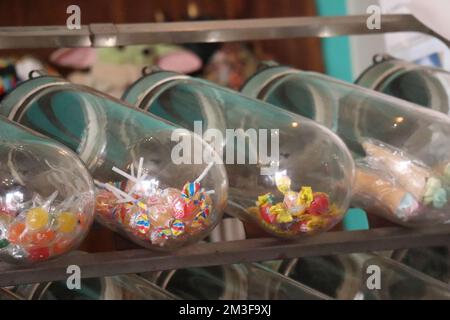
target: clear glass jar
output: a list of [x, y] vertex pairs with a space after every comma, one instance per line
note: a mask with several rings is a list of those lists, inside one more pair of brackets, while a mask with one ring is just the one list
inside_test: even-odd
[[0, 115], [0, 259], [12, 263], [32, 263], [56, 257], [68, 252], [77, 247], [87, 233], [93, 221], [95, 196], [93, 182], [88, 172], [78, 157], [71, 151], [58, 143], [11, 122]]
[[164, 289], [183, 299], [192, 300], [291, 300], [327, 300], [331, 299], [329, 296], [303, 284], [293, 280], [263, 265], [255, 263], [249, 264], [240, 264], [190, 268], [166, 271], [158, 273], [154, 273], [144, 274], [143, 277], [152, 281]]
[[367, 212], [379, 214], [394, 222], [408, 226], [421, 226], [448, 222], [450, 218], [450, 204], [448, 200], [450, 189], [450, 119], [437, 112], [423, 108], [416, 108], [413, 104], [358, 86], [347, 83], [314, 72], [305, 72], [282, 66], [276, 66], [264, 69], [249, 79], [242, 91], [248, 96], [257, 98], [318, 121], [332, 129], [344, 140], [357, 160], [355, 191], [353, 198], [354, 205], [364, 208]]
[[226, 167], [230, 188], [227, 212], [242, 219], [255, 222], [270, 234], [281, 237], [292, 238], [318, 233], [330, 229], [340, 221], [347, 209], [354, 177], [354, 164], [350, 154], [340, 139], [329, 130], [307, 119], [282, 110], [203, 80], [187, 77], [176, 73], [160, 71], [146, 75], [130, 87], [122, 98], [137, 107], [191, 130], [200, 135], [214, 147]]
[[[167, 122], [130, 107], [116, 99], [85, 87], [72, 84], [61, 79], [47, 76], [40, 76], [24, 82], [7, 96], [3, 101], [1, 112], [11, 119], [52, 138], [66, 145], [78, 153], [93, 177], [97, 186], [96, 207], [97, 219], [106, 226], [127, 236], [136, 243], [147, 248], [160, 249], [175, 249], [204, 238], [221, 219], [227, 196], [227, 178], [223, 165], [211, 163], [192, 164], [188, 163], [179, 163], [172, 156], [173, 149], [179, 145], [172, 137], [173, 132], [177, 133], [194, 145], [203, 147], [205, 152], [212, 152], [211, 147], [203, 142], [200, 138]], [[197, 152], [190, 149], [186, 152]]]
[[357, 84], [416, 104], [450, 115], [450, 73], [442, 69], [419, 65], [387, 56], [374, 56], [374, 64], [364, 71], [356, 81]]

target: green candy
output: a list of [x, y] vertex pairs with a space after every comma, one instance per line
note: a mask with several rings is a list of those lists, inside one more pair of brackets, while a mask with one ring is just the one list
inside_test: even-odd
[[0, 239], [0, 249], [2, 249], [8, 246], [10, 243], [7, 239]]

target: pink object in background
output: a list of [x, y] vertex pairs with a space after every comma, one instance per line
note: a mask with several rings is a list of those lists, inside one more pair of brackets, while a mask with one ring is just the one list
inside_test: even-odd
[[80, 70], [90, 68], [97, 60], [97, 56], [95, 48], [63, 48], [57, 50], [52, 53], [50, 57], [50, 61], [55, 64], [63, 67], [67, 67]]
[[172, 52], [161, 57], [160, 57], [157, 63], [158, 67], [163, 70], [170, 71], [187, 74], [195, 72], [201, 69], [202, 65], [202, 61], [197, 55], [190, 51], [186, 50]]

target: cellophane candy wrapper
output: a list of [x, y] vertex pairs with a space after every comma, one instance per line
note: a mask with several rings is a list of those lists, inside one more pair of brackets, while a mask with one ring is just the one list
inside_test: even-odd
[[421, 226], [434, 223], [438, 221], [446, 222], [448, 218], [444, 211], [450, 209], [448, 201], [448, 195], [450, 191], [450, 164], [432, 169], [419, 160], [397, 148], [388, 145], [374, 139], [365, 139], [362, 144], [367, 156], [357, 162], [355, 189], [355, 203], [380, 213], [387, 219], [399, 223], [409, 226]]
[[[23, 82], [2, 101], [1, 111], [12, 119], [67, 146], [77, 153], [88, 169], [95, 182], [96, 190], [95, 210], [98, 221], [116, 231], [143, 247], [160, 250], [176, 249], [201, 240], [206, 237], [220, 221], [226, 203], [228, 186], [226, 174], [222, 164], [210, 161], [203, 154], [213, 155], [212, 148], [192, 132], [138, 110], [114, 98], [83, 86], [75, 85], [57, 77], [41, 76]], [[193, 161], [198, 153], [202, 161]], [[41, 220], [41, 211], [35, 213]]]
[[0, 137], [7, 138], [8, 142], [0, 140], [0, 259], [13, 263], [34, 263], [50, 259], [65, 254], [78, 246], [88, 231], [92, 223], [94, 215], [94, 187], [93, 182], [86, 169], [76, 155], [61, 145], [31, 133], [5, 120], [0, 117]]
[[227, 171], [230, 189], [226, 212], [241, 219], [255, 224], [271, 235], [283, 238], [298, 238], [327, 231], [339, 222], [347, 211], [354, 175], [354, 164], [351, 155], [343, 142], [331, 131], [310, 120], [232, 91], [209, 82], [171, 72], [161, 71], [146, 75], [133, 84], [124, 94], [123, 99], [133, 105], [204, 136], [206, 141], [210, 143], [221, 157]]

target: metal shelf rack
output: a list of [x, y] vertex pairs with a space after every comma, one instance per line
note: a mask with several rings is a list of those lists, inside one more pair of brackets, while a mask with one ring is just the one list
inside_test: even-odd
[[[250, 239], [237, 241], [209, 243], [200, 243], [173, 253], [162, 253], [139, 249], [86, 254], [74, 253], [58, 259], [33, 266], [16, 266], [0, 263], [0, 287], [22, 284], [66, 279], [67, 275], [66, 270], [68, 265], [75, 264], [82, 268], [82, 278], [173, 269], [187, 267], [217, 265], [332, 254], [391, 250], [429, 246], [450, 246], [450, 225], [421, 229], [383, 228], [361, 231], [330, 232], [313, 237], [309, 237], [296, 241], [285, 241], [269, 238]], [[69, 30], [64, 26], [0, 27], [0, 49], [29, 48], [86, 47], [111, 47], [123, 45], [159, 43], [208, 42], [220, 42], [307, 37], [318, 37], [323, 38], [343, 35], [374, 34], [393, 32], [421, 32], [438, 38], [450, 46], [449, 42], [442, 38], [410, 15], [382, 15], [381, 29], [369, 30], [366, 25], [367, 15], [344, 17], [305, 17], [188, 22], [129, 24], [97, 24], [83, 25], [80, 30]]]

